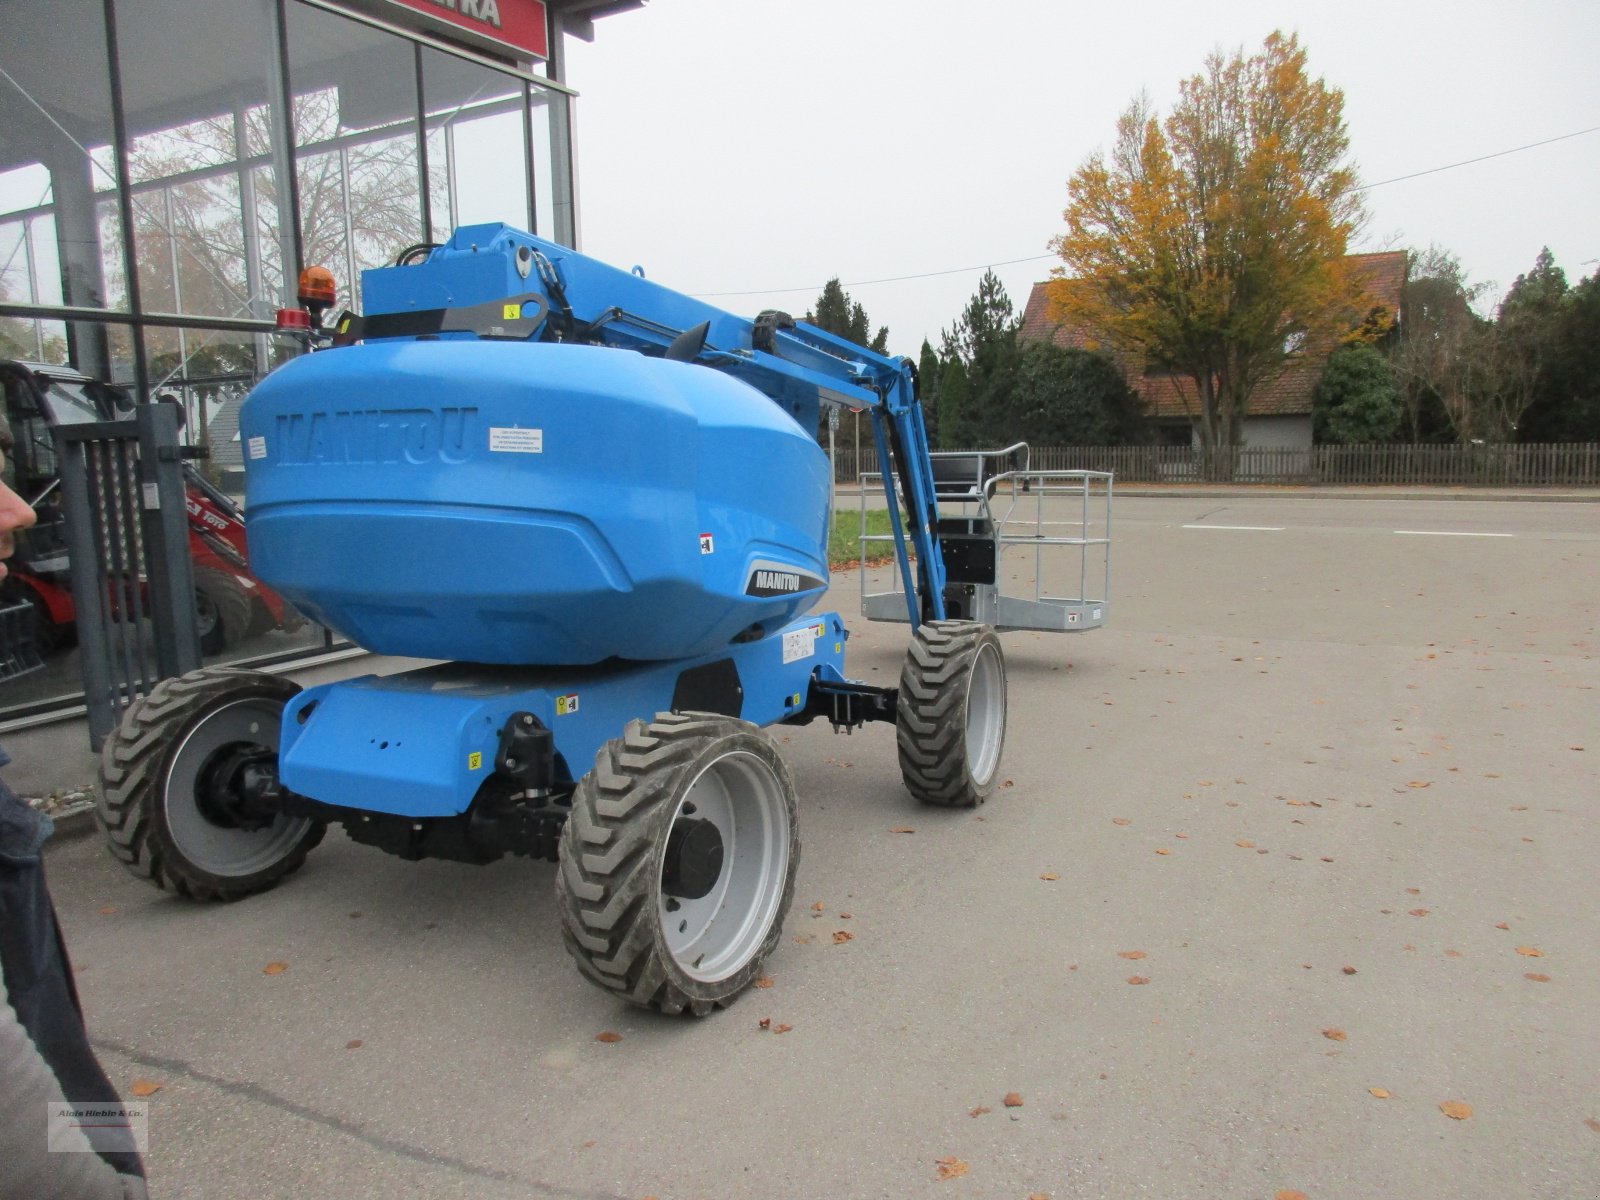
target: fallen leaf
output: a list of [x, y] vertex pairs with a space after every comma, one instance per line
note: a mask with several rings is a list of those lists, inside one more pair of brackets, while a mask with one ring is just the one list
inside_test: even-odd
[[1150, 978], [1139, 975], [1133, 975], [1127, 978], [1127, 984], [1138, 986], [1149, 984]]
[[1495, 928], [1502, 930], [1509, 930], [1509, 924], [1506, 922], [1500, 922], [1495, 924]]
[[1118, 956], [1131, 960], [1139, 960], [1147, 957], [1146, 952], [1140, 950], [1121, 951]]
[[1044, 1193], [1030, 1193], [1028, 1200], [1051, 1200], [1048, 1194]]
[[841, 912], [839, 915], [840, 919], [848, 920], [853, 918], [853, 914], [849, 912]]
[[826, 904], [822, 901], [817, 901], [812, 906], [812, 911], [821, 913], [826, 910]]
[[1420, 895], [1420, 889], [1416, 888], [1406, 888], [1405, 890], [1407, 894], [1416, 895]]
[[1459, 1101], [1446, 1101], [1439, 1104], [1440, 1111], [1452, 1119], [1458, 1121], [1470, 1118], [1473, 1114], [1473, 1110], [1470, 1105]]
[[758, 978], [754, 982], [754, 987], [762, 989], [766, 989], [774, 986], [774, 981], [772, 977], [768, 976], [763, 976]]
[[275, 976], [284, 973], [288, 968], [288, 964], [283, 962], [272, 962], [263, 967], [263, 973], [270, 976]]
[[129, 1089], [132, 1095], [139, 1098], [147, 1098], [162, 1089], [162, 1084], [148, 1080], [138, 1079], [131, 1084]]
[[911, 827], [901, 826], [890, 828], [889, 832], [897, 834], [915, 834], [915, 829]]
[[1518, 946], [1515, 951], [1520, 955], [1528, 957], [1543, 957], [1543, 951], [1537, 947], [1527, 946]]
[[1342, 1042], [1348, 1039], [1346, 1032], [1340, 1029], [1330, 1027], [1322, 1030], [1322, 1036], [1330, 1040]]
[[1044, 881], [1058, 881], [1060, 877], [1059, 873], [1047, 873], [1039, 876], [1040, 879]]
[[1526, 973], [1524, 978], [1536, 982], [1550, 982], [1552, 977], [1547, 974], [1541, 973]]
[[1357, 968], [1347, 965], [1342, 968], [1343, 973], [1346, 975], [1354, 975], [1358, 973]]
[[1245, 839], [1236, 841], [1236, 845], [1241, 848], [1254, 848], [1255, 845], [1253, 841]]
[[1322, 856], [1320, 861], [1327, 863], [1331, 863], [1335, 861], [1333, 857], [1329, 856]]
[[1585, 1119], [1584, 1124], [1595, 1133], [1600, 1134], [1600, 1120], [1592, 1117]]
[[1430, 910], [1426, 908], [1418, 908], [1416, 909], [1408, 910], [1410, 915], [1414, 917], [1424, 917], [1428, 915]]
[[1121, 817], [1112, 818], [1112, 823], [1119, 826], [1127, 826], [1131, 824], [1130, 819]]
[[1390, 1098], [1391, 1094], [1388, 1090], [1380, 1087], [1369, 1087], [1369, 1093], [1374, 1097], [1380, 1099], [1386, 1099]]
[[833, 942], [836, 944], [843, 944], [854, 939], [854, 934], [848, 931], [842, 930], [838, 930], [833, 933]]
[[1003, 781], [1000, 785], [1002, 789], [1006, 788], [1010, 788], [1014, 786], [1014, 781], [1009, 779]]
[[1154, 852], [1159, 855], [1170, 855], [1172, 851], [1166, 848], [1158, 848]]
[[969, 1116], [975, 1118], [988, 1114], [992, 1111], [989, 1107], [980, 1105], [969, 1111]]
[[100, 915], [108, 916], [116, 914], [117, 908], [112, 905], [106, 905], [101, 907], [98, 911]]
[[772, 1026], [772, 1032], [776, 1035], [780, 1035], [792, 1031], [792, 1025], [780, 1023]]
[[1407, 782], [1407, 788], [1420, 789], [1431, 787], [1431, 781], [1425, 781], [1413, 780]]
[[606, 1030], [596, 1035], [595, 1040], [598, 1042], [610, 1044], [619, 1042], [623, 1039], [622, 1035], [610, 1030]]
[[361, 1048], [364, 1044], [362, 1039], [352, 1039], [346, 1043], [346, 1050], [353, 1050]]
[[1014, 1091], [1006, 1094], [1003, 1100], [1003, 1106], [1010, 1108], [1023, 1107], [1023, 1099], [1020, 1093]]
[[953, 1156], [936, 1159], [937, 1177], [941, 1182], [968, 1174], [969, 1170], [969, 1163]]
[[1306, 1193], [1293, 1189], [1283, 1189], [1276, 1192], [1274, 1200], [1309, 1200]]
[[1445, 956], [1453, 958], [1459, 958], [1463, 957], [1462, 953], [1458, 950], [1453, 948], [1447, 948], [1445, 951]]
[[770, 1028], [772, 1023], [770, 1018], [762, 1018], [758, 1023], [758, 1028], [765, 1030]]

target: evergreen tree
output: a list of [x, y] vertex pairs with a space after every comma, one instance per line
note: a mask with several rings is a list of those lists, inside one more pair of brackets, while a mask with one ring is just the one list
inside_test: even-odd
[[969, 390], [966, 368], [957, 357], [945, 367], [939, 386], [938, 443], [943, 448], [970, 448], [975, 440], [972, 435], [968, 410]]
[[930, 443], [934, 445], [940, 445], [938, 421], [941, 367], [938, 357], [929, 342], [925, 339], [922, 345], [918, 368], [919, 386], [925, 425]]
[[1388, 442], [1405, 422], [1405, 407], [1388, 362], [1379, 351], [1368, 345], [1354, 345], [1340, 348], [1331, 355], [1314, 392], [1314, 421], [1318, 441], [1348, 444], [1369, 444]]
[[875, 336], [871, 334], [871, 325], [867, 314], [860, 302], [853, 302], [843, 288], [838, 278], [834, 277], [825, 284], [813, 308], [806, 313], [802, 320], [862, 347], [886, 354], [889, 332], [886, 326], [880, 326]]
[[[976, 291], [950, 330], [941, 330], [941, 357], [946, 364], [961, 363], [965, 379], [965, 414], [958, 424], [965, 436], [962, 445], [1014, 441], [1009, 414], [1010, 394], [1019, 355], [1017, 336], [1019, 325], [1012, 303], [997, 275], [991, 269], [985, 272]], [[941, 419], [940, 442], [948, 446], [945, 424]]]
[[1120, 367], [1106, 355], [1036, 341], [1019, 351], [1005, 411], [1008, 423], [1005, 442], [1020, 440], [1043, 446], [1079, 445], [1102, 446], [1140, 441], [1142, 422], [1139, 396], [1128, 385]]

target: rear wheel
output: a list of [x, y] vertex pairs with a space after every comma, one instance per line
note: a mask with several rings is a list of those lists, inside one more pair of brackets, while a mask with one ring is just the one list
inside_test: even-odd
[[231, 900], [266, 890], [299, 867], [326, 831], [322, 822], [283, 814], [278, 799], [277, 765], [282, 708], [299, 687], [277, 676], [212, 668], [160, 683], [131, 709], [102, 749], [96, 816], [112, 852], [129, 870], [159, 886], [196, 899]]
[[252, 619], [252, 598], [237, 579], [225, 572], [212, 568], [197, 567], [194, 572], [196, 613], [202, 653], [208, 656], [217, 654], [247, 637]]
[[1003, 746], [1006, 721], [1006, 678], [1003, 654], [995, 630], [986, 624], [955, 621], [922, 622], [908, 651], [900, 680], [897, 714], [897, 737], [903, 781], [913, 796], [924, 803], [946, 807], [976, 807], [994, 790]]
[[782, 919], [792, 900], [798, 855], [796, 794], [787, 767], [759, 728], [731, 717], [691, 713], [660, 715], [650, 724], [635, 720], [597, 755], [595, 768], [580, 781], [561, 838], [557, 890], [566, 946], [588, 980], [643, 1007], [702, 1016], [731, 1003], [756, 976], [781, 935]]

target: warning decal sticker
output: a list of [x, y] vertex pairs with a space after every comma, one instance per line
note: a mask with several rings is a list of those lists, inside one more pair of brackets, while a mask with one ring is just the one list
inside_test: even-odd
[[555, 707], [557, 716], [571, 715], [577, 712], [579, 708], [579, 697], [577, 693], [556, 697]]
[[489, 448], [490, 452], [541, 454], [543, 449], [542, 442], [542, 429], [533, 429], [498, 427], [489, 427]]

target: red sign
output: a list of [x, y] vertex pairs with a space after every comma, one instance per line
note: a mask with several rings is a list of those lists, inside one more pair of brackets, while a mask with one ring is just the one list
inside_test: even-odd
[[546, 10], [543, 0], [389, 0], [396, 4], [450, 26], [453, 32], [465, 31], [475, 36], [467, 40], [493, 43], [496, 48], [511, 48], [521, 56], [532, 56], [542, 60], [548, 58], [548, 40]]

